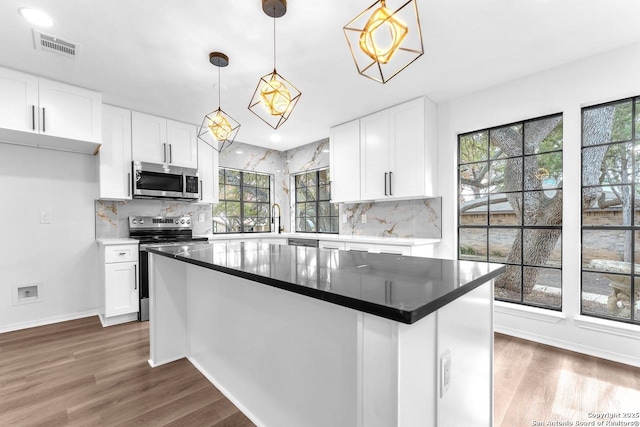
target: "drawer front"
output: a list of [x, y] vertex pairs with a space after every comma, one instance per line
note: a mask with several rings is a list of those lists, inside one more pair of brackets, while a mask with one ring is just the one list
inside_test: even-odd
[[129, 262], [138, 260], [138, 245], [115, 245], [113, 246], [107, 246], [105, 249], [105, 263]]
[[393, 245], [375, 245], [375, 251], [379, 253], [391, 254], [400, 255], [411, 256], [411, 247], [407, 246]]

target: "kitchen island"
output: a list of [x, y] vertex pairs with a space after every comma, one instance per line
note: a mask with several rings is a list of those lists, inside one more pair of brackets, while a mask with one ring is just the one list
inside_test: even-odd
[[156, 366], [186, 357], [256, 424], [266, 426], [492, 426], [493, 279], [505, 270], [502, 265], [244, 242], [150, 248], [150, 365]]

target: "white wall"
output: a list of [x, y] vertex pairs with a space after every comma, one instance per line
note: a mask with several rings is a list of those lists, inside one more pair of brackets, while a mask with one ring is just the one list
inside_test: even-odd
[[[93, 156], [12, 145], [0, 143], [0, 223], [2, 227], [0, 234], [0, 332], [97, 314], [98, 298], [97, 289], [98, 251], [95, 241], [94, 201], [98, 191], [96, 168], [98, 160]], [[14, 306], [12, 294], [14, 286], [41, 282], [41, 302]], [[40, 211], [50, 211], [52, 224], [40, 224]]]
[[452, 259], [456, 257], [457, 233], [457, 184], [456, 167], [457, 134], [559, 112], [564, 114], [564, 158], [563, 269], [563, 314], [548, 315], [548, 311], [521, 307], [510, 304], [497, 304], [495, 318], [496, 331], [568, 349], [640, 366], [640, 327], [580, 316], [580, 221], [581, 213], [580, 158], [581, 107], [623, 98], [640, 95], [640, 43], [601, 55], [563, 66], [440, 104], [438, 108], [438, 139], [440, 146], [438, 150], [438, 194], [442, 196], [442, 239], [438, 251], [440, 257]]

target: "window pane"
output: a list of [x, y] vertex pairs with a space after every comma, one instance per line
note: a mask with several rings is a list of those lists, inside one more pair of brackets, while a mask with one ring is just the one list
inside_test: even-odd
[[225, 183], [227, 184], [236, 185], [240, 186], [240, 171], [238, 171], [226, 169], [225, 172]]
[[256, 200], [260, 202], [269, 202], [270, 198], [269, 189], [263, 188], [258, 188], [256, 191]]
[[640, 99], [636, 99], [635, 106], [635, 113], [636, 111], [635, 120], [635, 137], [636, 139], [640, 139]]
[[524, 241], [529, 242], [524, 251], [524, 255], [523, 264], [533, 266], [537, 266], [562, 267], [562, 246], [561, 231], [557, 229], [537, 229], [525, 229], [523, 233]]
[[243, 184], [246, 186], [250, 186], [255, 187], [256, 185], [256, 174], [251, 172], [243, 172]]
[[258, 208], [256, 203], [252, 203], [246, 202], [248, 203], [244, 203], [244, 216], [247, 217], [254, 217], [258, 215]]
[[301, 174], [303, 175], [296, 175], [295, 178], [295, 184], [296, 188], [303, 187], [307, 186], [306, 185], [306, 174]]
[[221, 182], [219, 182], [219, 200], [223, 200], [226, 198], [225, 195], [225, 185]]
[[522, 156], [523, 136], [523, 128], [521, 124], [516, 124], [497, 128], [490, 129], [490, 147], [489, 147], [491, 159]]
[[260, 217], [265, 217], [270, 218], [270, 208], [269, 204], [264, 203], [260, 203], [256, 206], [258, 206], [258, 211], [257, 215]]
[[525, 291], [523, 297], [524, 302], [547, 307], [560, 308], [562, 301], [561, 270], [544, 268], [524, 267], [524, 287]]
[[562, 152], [549, 153], [525, 157], [525, 190], [537, 190], [542, 189], [557, 188], [562, 185]]
[[221, 168], [220, 167], [218, 172], [219, 176], [219, 184], [223, 184], [225, 179], [225, 169]]
[[256, 174], [256, 183], [257, 187], [263, 188], [267, 188], [268, 189], [270, 187], [269, 182], [269, 175], [260, 174]]
[[522, 158], [514, 158], [512, 159], [492, 161], [490, 167], [490, 189], [491, 193], [518, 191], [522, 191]]
[[226, 215], [229, 217], [240, 217], [240, 202], [226, 202]]
[[225, 185], [225, 196], [226, 200], [240, 200], [240, 188], [239, 186], [231, 185]]
[[522, 197], [521, 193], [500, 193], [498, 194], [491, 194], [489, 197], [490, 203], [489, 207], [490, 213], [490, 225], [520, 225], [521, 221]]
[[241, 222], [239, 217], [234, 217], [236, 218], [228, 218], [229, 224], [228, 232], [242, 232]]
[[[630, 309], [624, 304], [625, 294], [618, 291], [618, 287], [622, 286], [626, 288], [625, 284], [631, 284], [631, 278], [627, 276], [612, 274], [583, 272], [582, 277], [582, 311], [586, 314], [593, 314], [606, 317], [630, 320]], [[638, 285], [638, 279], [636, 279], [636, 290]]]
[[477, 163], [459, 166], [458, 172], [459, 176], [459, 182], [460, 194], [464, 195], [471, 194], [487, 193], [489, 184], [489, 163], [485, 162], [481, 163]]
[[469, 195], [467, 196], [460, 196], [460, 202], [459, 206], [460, 210], [460, 218], [459, 220], [461, 225], [487, 225], [488, 195]]
[[318, 203], [319, 213], [318, 211], [319, 216], [330, 216], [331, 214], [330, 203], [328, 202], [320, 202]]
[[543, 191], [531, 191], [523, 193], [524, 199], [524, 226], [538, 225], [542, 226], [557, 225], [562, 225], [562, 219], [562, 190], [547, 190]]
[[248, 201], [257, 201], [256, 189], [251, 187], [243, 187], [243, 200]]
[[488, 135], [486, 131], [473, 133], [460, 136], [459, 153], [459, 161], [461, 164], [470, 163], [487, 160], [488, 152]]
[[317, 184], [317, 171], [312, 171], [314, 172], [308, 172], [306, 175], [306, 176], [307, 184], [306, 182], [307, 187], [315, 187]]
[[520, 250], [511, 251], [511, 250], [520, 235], [520, 229], [496, 228], [494, 229], [489, 229], [489, 261], [491, 262], [515, 264], [521, 264]]
[[270, 222], [269, 218], [259, 217], [256, 220], [255, 231], [262, 232], [266, 232], [270, 231]]
[[326, 233], [331, 231], [331, 219], [328, 217], [321, 217], [319, 218], [318, 227], [319, 227], [317, 231]]
[[332, 217], [331, 220], [331, 232], [334, 233], [338, 233], [339, 231], [339, 223], [338, 218], [334, 217]]
[[330, 186], [328, 185], [322, 185], [319, 187], [320, 191], [319, 195], [318, 200], [330, 200]]
[[601, 184], [623, 184], [630, 183], [632, 178], [632, 145], [629, 143], [622, 143], [609, 145], [601, 167]]
[[522, 287], [521, 283], [522, 267], [513, 265], [507, 265], [505, 273], [502, 274], [495, 279], [494, 286], [494, 290], [495, 298], [501, 300], [520, 302], [521, 300], [521, 291]]
[[304, 216], [315, 219], [317, 216], [316, 208], [316, 204], [314, 203], [306, 203], [305, 206], [305, 212]]
[[324, 185], [329, 184], [330, 182], [329, 169], [319, 170], [319, 176], [318, 180], [319, 184]]
[[297, 188], [296, 191], [296, 202], [298, 203], [306, 201], [306, 188]]
[[483, 261], [487, 261], [487, 230], [483, 228], [479, 229], [471, 228], [461, 228], [459, 231], [459, 258], [464, 260]]
[[309, 201], [315, 201], [317, 198], [317, 187], [315, 186], [308, 186], [306, 189], [306, 200]]
[[563, 123], [561, 114], [552, 117], [526, 122], [524, 129], [525, 154], [531, 154], [542, 153], [551, 151], [562, 150], [563, 144]]
[[629, 274], [631, 269], [630, 263], [622, 260], [630, 260], [631, 256], [631, 231], [619, 230], [594, 230], [584, 229], [582, 233], [582, 265], [584, 270]]
[[303, 216], [304, 208], [304, 203], [296, 203], [295, 206], [295, 215], [296, 217], [300, 217]]
[[[583, 189], [583, 207], [582, 216], [583, 226], [610, 226], [631, 225], [630, 192], [632, 187], [628, 186], [606, 186], [604, 187], [591, 187]], [[622, 200], [627, 200], [630, 202], [623, 204]]]
[[631, 101], [626, 101], [615, 104], [609, 104], [583, 110], [583, 145], [586, 146], [611, 142], [625, 141], [631, 139]]

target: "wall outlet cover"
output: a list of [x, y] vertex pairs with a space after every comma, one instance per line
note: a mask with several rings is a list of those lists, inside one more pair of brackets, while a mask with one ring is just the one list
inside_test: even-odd
[[205, 214], [203, 213], [199, 213], [198, 216], [198, 222], [201, 223], [205, 222]]
[[443, 398], [446, 393], [450, 388], [451, 384], [451, 354], [448, 349], [445, 353], [440, 356], [440, 397]]
[[51, 224], [51, 212], [47, 210], [44, 210], [40, 212], [40, 223], [43, 224]]
[[366, 224], [367, 222], [367, 216], [366, 214], [362, 214], [361, 216], [361, 220], [363, 224]]

